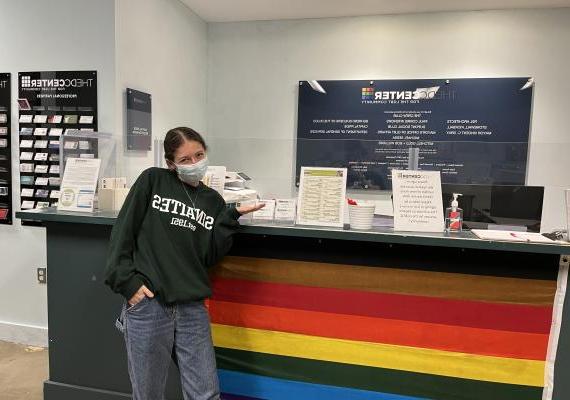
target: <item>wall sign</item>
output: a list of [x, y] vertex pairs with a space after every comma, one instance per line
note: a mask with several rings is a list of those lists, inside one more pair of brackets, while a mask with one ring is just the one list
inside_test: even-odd
[[147, 151], [151, 150], [152, 130], [151, 105], [151, 95], [143, 92], [128, 88], [127, 87], [127, 150], [142, 150]]
[[12, 188], [11, 165], [11, 90], [10, 73], [0, 73], [0, 224], [12, 224]]
[[[55, 71], [53, 72], [19, 72], [18, 106], [19, 110], [19, 136], [20, 158], [21, 209], [31, 209], [57, 205], [60, 191], [60, 137], [71, 131], [97, 132], [97, 71]], [[67, 149], [66, 157], [73, 158], [76, 150], [76, 157], [96, 157], [97, 149], [92, 149], [90, 154], [80, 156], [79, 145], [77, 149]], [[29, 221], [21, 221], [27, 225], [42, 225]]]
[[404, 169], [408, 167], [410, 154], [416, 154], [418, 168], [422, 170], [441, 170], [442, 183], [491, 184], [525, 184], [532, 96], [532, 79], [525, 78], [491, 78], [442, 80], [432, 79], [361, 81], [299, 81], [297, 148], [297, 183], [301, 166], [348, 167], [348, 187], [362, 189], [391, 189], [391, 169]]

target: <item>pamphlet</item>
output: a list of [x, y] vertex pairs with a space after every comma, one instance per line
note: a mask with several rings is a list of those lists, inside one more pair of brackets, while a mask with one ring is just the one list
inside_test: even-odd
[[274, 218], [276, 200], [258, 200], [257, 203], [265, 204], [265, 206], [259, 210], [255, 211], [252, 216], [253, 220], [272, 221]]
[[66, 164], [60, 192], [60, 200], [58, 204], [58, 210], [69, 211], [93, 212], [95, 191], [97, 184], [101, 161], [100, 159], [69, 158]]
[[275, 210], [274, 218], [276, 222], [294, 222], [296, 214], [296, 199], [276, 199]]
[[226, 166], [208, 166], [207, 171], [203, 179], [203, 183], [213, 189], [217, 191], [222, 197], [224, 193], [225, 180], [226, 172]]

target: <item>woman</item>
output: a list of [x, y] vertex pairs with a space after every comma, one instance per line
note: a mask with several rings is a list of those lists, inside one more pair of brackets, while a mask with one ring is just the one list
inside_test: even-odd
[[211, 290], [207, 270], [224, 256], [231, 246], [233, 234], [239, 225], [237, 221], [240, 215], [258, 210], [262, 205], [227, 208], [223, 198], [214, 190], [204, 185], [201, 181], [207, 169], [206, 145], [201, 135], [189, 128], [182, 127], [169, 130], [164, 141], [165, 158], [169, 169], [149, 168], [141, 174], [132, 188], [120, 212], [112, 232], [106, 272], [106, 284], [127, 300], [118, 322], [124, 333], [127, 351], [129, 372], [133, 390], [133, 400], [163, 400], [170, 358], [174, 358], [179, 368], [183, 395], [185, 400], [219, 399], [219, 389], [208, 315], [203, 300], [211, 295]]

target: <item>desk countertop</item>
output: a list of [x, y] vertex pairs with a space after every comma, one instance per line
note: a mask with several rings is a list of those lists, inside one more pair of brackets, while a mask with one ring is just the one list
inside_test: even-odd
[[[262, 224], [253, 224], [243, 223], [239, 232], [257, 235], [305, 237], [309, 238], [375, 242], [393, 244], [402, 244], [491, 250], [570, 255], [570, 243], [562, 242], [556, 242], [552, 244], [482, 240], [468, 231], [448, 234], [440, 233], [399, 232], [389, 228], [375, 228], [369, 231], [358, 231], [345, 228], [335, 228], [278, 224], [274, 223]], [[51, 208], [37, 210], [21, 211], [16, 212], [16, 218], [40, 221], [48, 223], [67, 223], [101, 225], [114, 225], [117, 217], [117, 212], [99, 211], [91, 213], [62, 212]]]

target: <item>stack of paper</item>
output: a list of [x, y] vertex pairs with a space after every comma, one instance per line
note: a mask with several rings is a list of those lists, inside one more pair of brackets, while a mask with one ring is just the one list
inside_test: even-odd
[[556, 242], [538, 233], [525, 232], [513, 231], [491, 230], [482, 230], [474, 229], [470, 231], [475, 234], [478, 238], [486, 240], [506, 241], [521, 242], [546, 243], [552, 244]]

